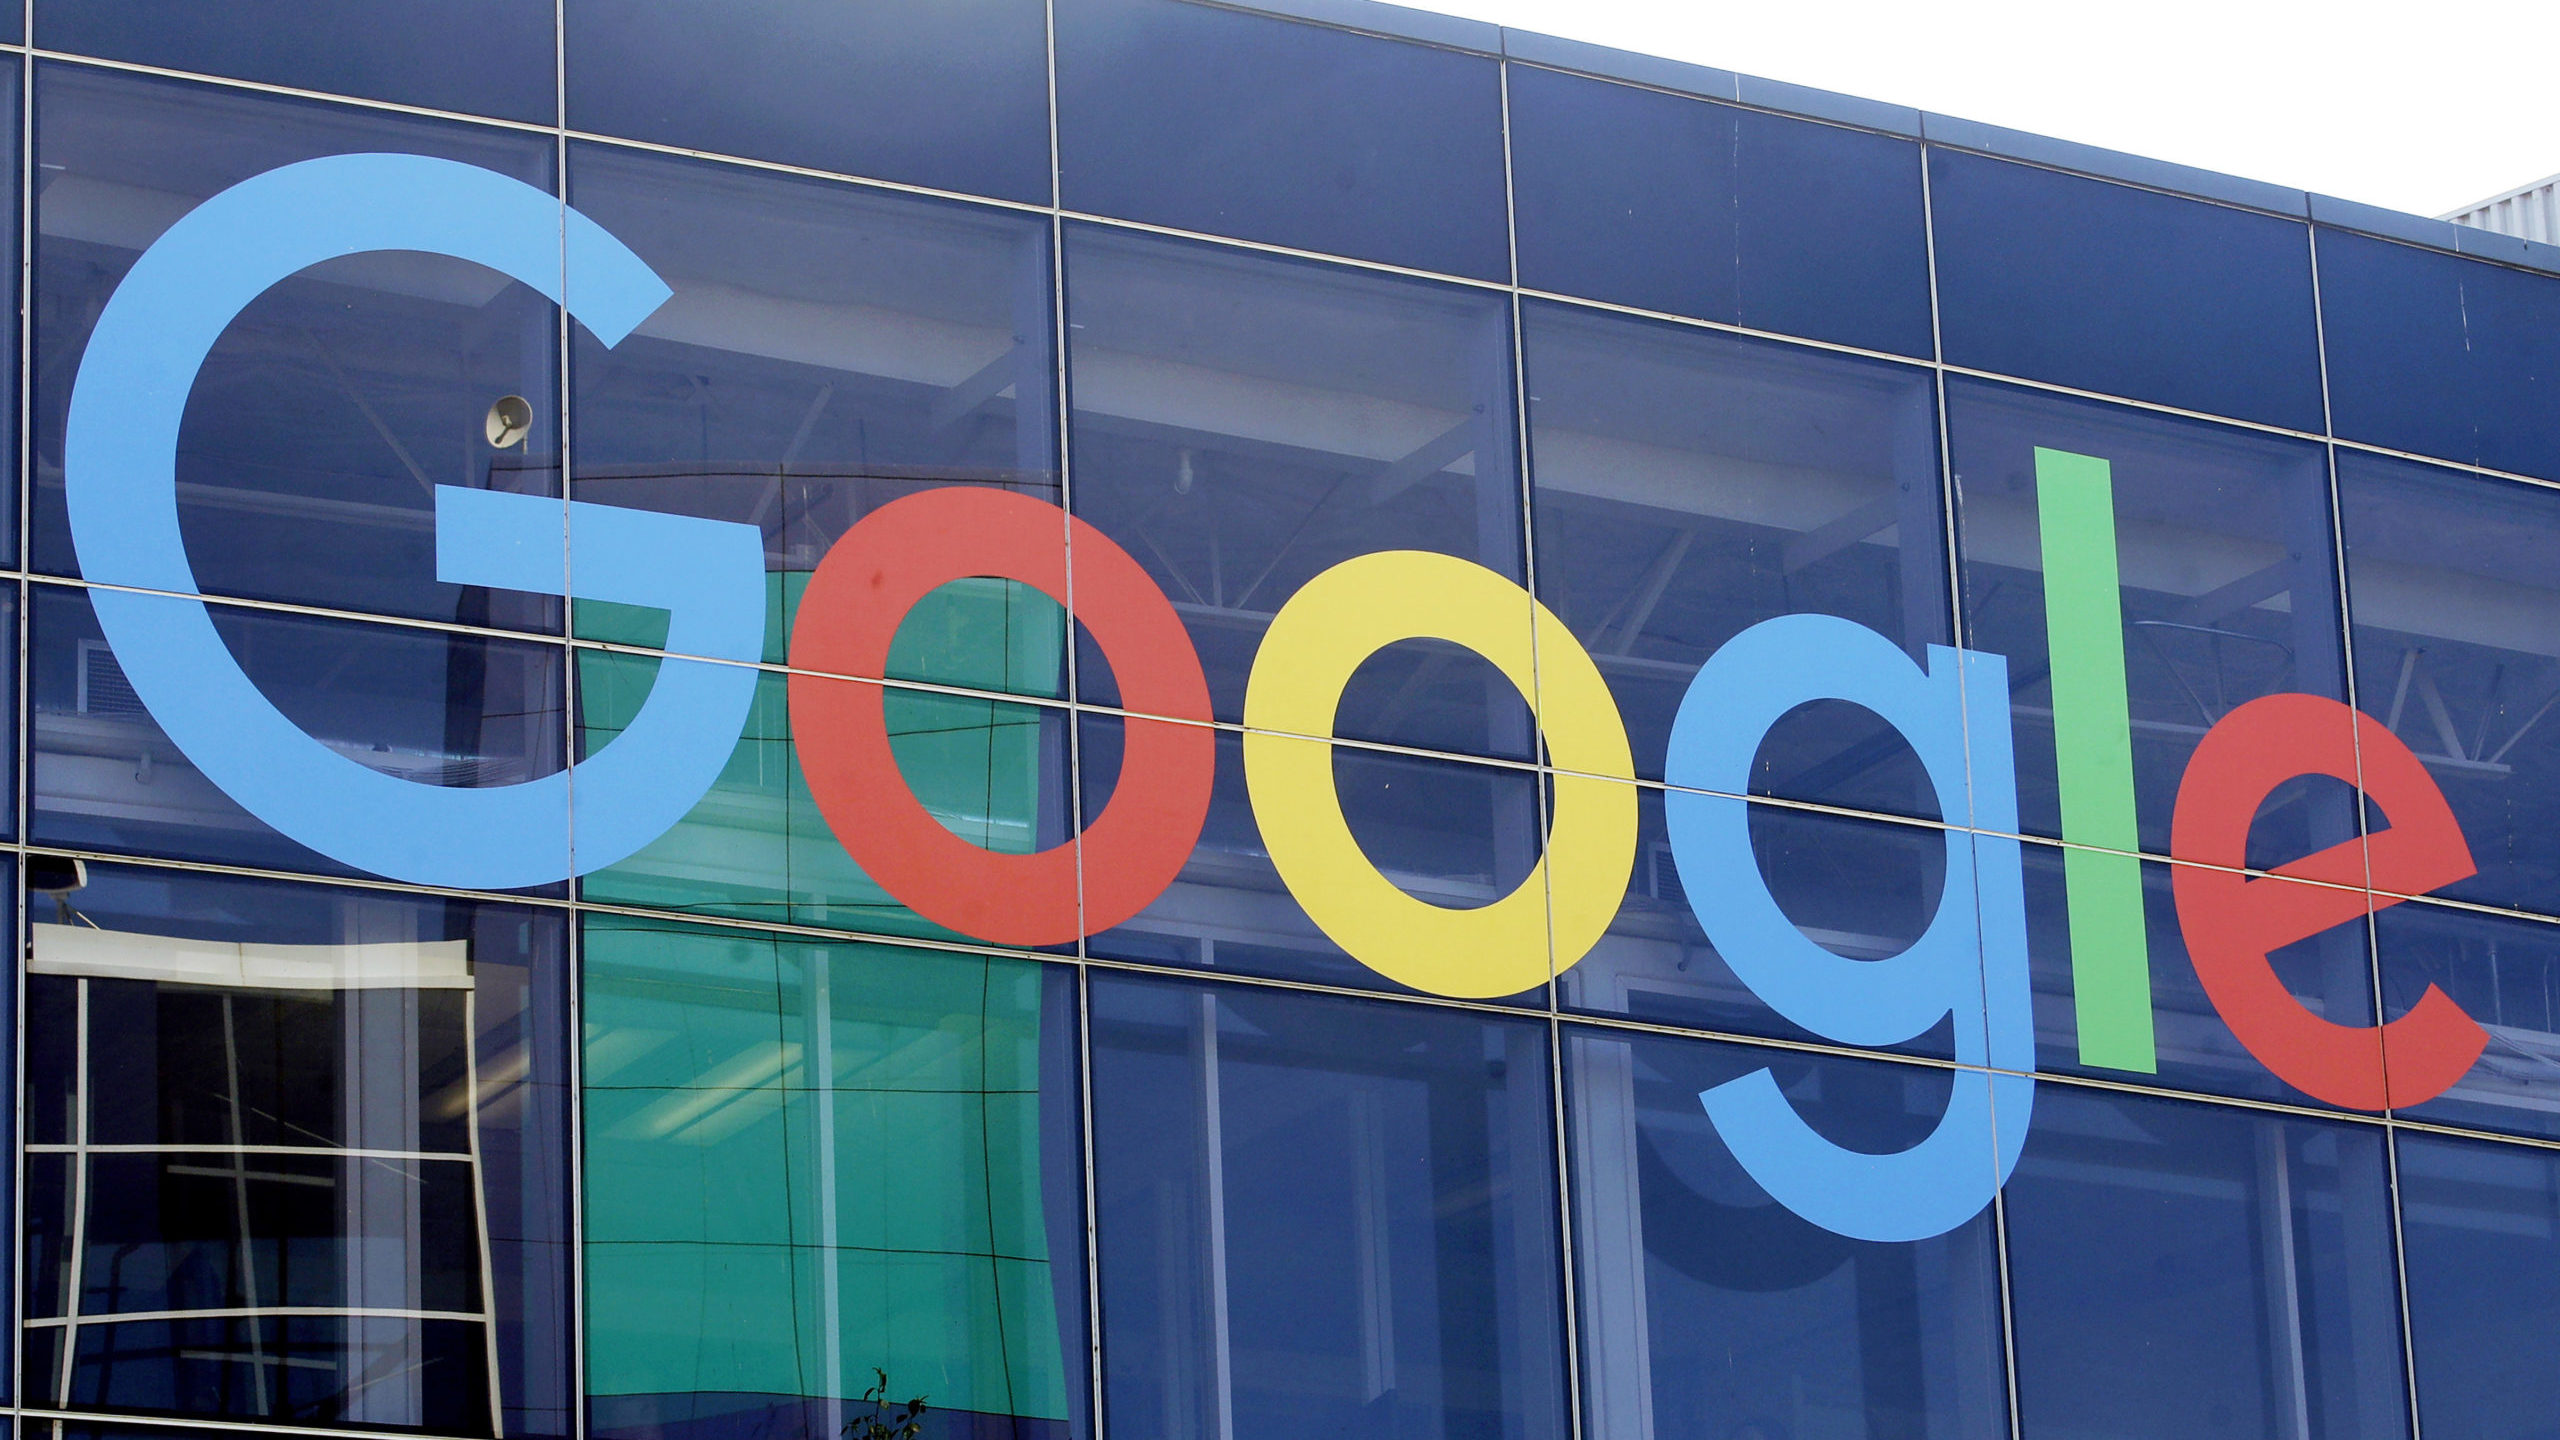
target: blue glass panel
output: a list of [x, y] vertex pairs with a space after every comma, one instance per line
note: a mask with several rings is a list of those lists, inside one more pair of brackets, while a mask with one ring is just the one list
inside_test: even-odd
[[548, 125], [557, 119], [553, 8], [543, 0], [406, 0], [394, 5], [346, 5], [324, 0], [259, 0], [208, 6], [191, 0], [42, 0], [36, 7], [37, 43], [45, 48], [166, 68]]
[[[0, 641], [12, 636], [24, 643], [21, 611], [22, 589], [15, 586], [0, 586]], [[14, 760], [20, 753], [18, 743], [21, 727], [18, 707], [12, 704], [0, 719], [0, 752], [12, 756], [14, 772], [22, 778], [25, 772], [24, 760]], [[18, 786], [14, 784], [0, 788], [0, 837], [13, 837], [17, 834]], [[0, 694], [14, 694], [20, 663], [19, 655], [0, 656], [0, 683], [11, 687]]]
[[[523, 908], [97, 864], [34, 895], [29, 1005], [65, 1027], [28, 1055], [33, 1128], [27, 1385], [49, 1405], [458, 1434], [568, 1434], [567, 936], [558, 914]], [[75, 1203], [85, 1208], [75, 1248], [59, 1228]]]
[[1509, 279], [1499, 64], [1484, 57], [1172, 0], [1058, 0], [1056, 7], [1061, 202], [1071, 209], [1489, 280]]
[[[1796, 1026], [1753, 993], [1706, 938], [1691, 903], [1716, 906], [1719, 896], [1692, 896], [1678, 874], [1664, 824], [1662, 790], [1640, 787], [1637, 857], [1627, 895], [1606, 933], [1590, 951], [1558, 977], [1560, 1003], [1568, 1007], [1732, 1033], [1829, 1044], [1840, 1042]], [[1855, 959], [1880, 959], [1899, 953], [1921, 937], [1938, 910], [1945, 883], [1947, 832], [1933, 826], [1865, 819], [1788, 806], [1753, 804], [1748, 823], [1761, 880], [1786, 916], [1824, 948]], [[1943, 1021], [1896, 1050], [1942, 1058], [1952, 1055], [1952, 1028]]]
[[[2035, 988], [2039, 1069], [2306, 1106], [2324, 1105], [2278, 1078], [2238, 1040], [2209, 999], [2189, 957], [2173, 895], [2173, 866], [2141, 861], [2141, 906], [2149, 974], [2148, 989], [2159, 1069], [2155, 1072], [2130, 1072], [2080, 1063], [2071, 929], [2061, 847], [2030, 842], [2023, 851], [2032, 984]], [[2335, 1024], [2365, 1026], [2373, 1024], [2373, 974], [2368, 933], [2360, 918], [2274, 951], [2271, 960], [2280, 982], [2305, 1008]], [[2288, 885], [2271, 877], [2257, 884]]]
[[2005, 1196], [2017, 1393], [2023, 1434], [2173, 1440], [2202, 1436], [2312, 1435], [2329, 1440], [2386, 1440], [2409, 1433], [2386, 1155], [2381, 1130], [2047, 1084], [2037, 1094], [2033, 1132]]
[[[535, 292], [462, 260], [404, 252], [351, 256], [316, 266], [265, 293], [228, 328], [199, 375], [185, 413], [177, 462], [180, 519], [200, 587], [206, 592], [512, 628], [557, 629], [558, 599], [436, 582], [433, 489], [446, 485], [557, 495], [557, 309]], [[367, 151], [419, 152], [479, 165], [549, 190], [554, 150], [548, 139], [69, 66], [41, 70], [36, 289], [34, 566], [53, 573], [77, 574], [61, 492], [63, 424], [81, 352], [97, 313], [144, 247], [199, 201], [257, 173], [318, 155]], [[533, 429], [521, 445], [498, 451], [485, 436], [489, 408], [508, 394], [529, 401]]]
[[[19, 470], [19, 416], [14, 413], [0, 414], [0, 515], [16, 516], [21, 492]], [[10, 143], [0, 150], [15, 165], [25, 132], [21, 123], [22, 66], [0, 66], [7, 74], [0, 82], [0, 113], [12, 126]], [[18, 394], [20, 378], [17, 337], [23, 305], [12, 305], [0, 326], [0, 381], [1, 393]], [[19, 197], [13, 194], [0, 204], [0, 224], [6, 224], [9, 233], [0, 239], [0, 263], [17, 268], [20, 254]], [[0, 563], [14, 562], [18, 558], [19, 536], [10, 534], [0, 537]]]
[[[479, 787], [517, 783], [556, 771], [562, 766], [564, 655], [558, 646], [214, 606], [214, 624], [247, 674], [285, 715], [328, 747], [371, 768], [422, 784]], [[177, 750], [142, 706], [102, 637], [84, 591], [43, 585], [33, 593], [30, 642], [30, 830], [39, 843], [330, 874], [352, 872], [267, 828], [214, 786]]]
[[1937, 148], [1931, 152], [1931, 195], [1942, 344], [1947, 362], [2310, 431], [2321, 430], [2324, 416], [2308, 236], [2298, 222]]
[[2341, 450], [2337, 466], [2359, 705], [2382, 720], [2421, 757], [2460, 821], [2479, 874], [2443, 889], [2456, 898], [2560, 914], [2560, 834], [2549, 821], [2560, 801], [2560, 663], [2560, 583], [2549, 558], [2560, 537], [2560, 492]]
[[1707, 1119], [1699, 1092], [1766, 1067], [1810, 1123], [1835, 1142], [1870, 1152], [1905, 1148], [1925, 1138], [1945, 1108], [1952, 1071], [1699, 1042], [1568, 1031], [1567, 1081], [1585, 1433], [1615, 1437], [1980, 1436], [2007, 1432], [1997, 1248], [1990, 1211], [1937, 1238], [1905, 1245], [1853, 1241], [1815, 1227], [1774, 1202], [1735, 1161]]
[[[2143, 850], [2166, 854], [2178, 785], [2201, 734], [2239, 704], [2272, 692], [2306, 692], [2344, 701], [2346, 694], [2325, 454], [2316, 444], [1975, 381], [1949, 379], [1946, 405], [1956, 492], [1966, 644], [2007, 656], [2023, 825], [2030, 835], [2060, 833], [2035, 452], [2040, 447], [2103, 459], [2110, 464], [2138, 819]], [[2265, 827], [2252, 863], [2280, 863], [2354, 835], [2354, 808], [2344, 787], [2278, 790], [2301, 814], [2283, 828]]]
[[1932, 352], [1919, 147], [1912, 142], [1514, 64], [1509, 75], [1510, 128], [1521, 284], [1528, 287], [1925, 357]]
[[[1386, 549], [1437, 550], [1524, 580], [1512, 391], [1513, 359], [1508, 303], [1482, 292], [1096, 228], [1068, 231], [1068, 310], [1074, 505], [1080, 515], [1132, 554], [1173, 601], [1202, 657], [1218, 719], [1241, 720], [1246, 676], [1271, 615], [1314, 575], [1344, 560]], [[1490, 664], [1415, 644], [1393, 647], [1365, 666], [1336, 720], [1343, 736], [1515, 758], [1533, 755], [1525, 703]], [[1117, 703], [1106, 662], [1089, 648], [1078, 665], [1083, 700]]]
[[[14, 953], [23, 956], [25, 951], [18, 938], [19, 901], [17, 856], [0, 859], [0, 925], [5, 925]], [[21, 1048], [20, 1009], [14, 984], [7, 994], [0, 994], [0, 1024], [5, 1024], [9, 1042], [4, 1053], [13, 1064]], [[16, 1204], [18, 1181], [14, 1175], [0, 1180], [0, 1215], [21, 1216]], [[8, 1145], [14, 1154], [19, 1137], [15, 1106], [8, 1115], [0, 1116], [0, 1144]], [[10, 1258], [0, 1262], [0, 1283], [12, 1280], [26, 1253], [22, 1242]], [[14, 1332], [18, 1312], [15, 1299], [0, 1301], [0, 1327]], [[12, 1394], [7, 1380], [0, 1378], [0, 1400]], [[21, 1238], [31, 1229], [23, 1217], [17, 1221]], [[8, 1293], [14, 1298], [16, 1291], [13, 1284]]]
[[2386, 1018], [2399, 1018], [2433, 987], [2445, 993], [2489, 1033], [2486, 1051], [2445, 1094], [2397, 1113], [2440, 1124], [2560, 1138], [2560, 925], [2421, 903], [2402, 903], [2377, 911], [2373, 923]]
[[2334, 431], [2340, 438], [2560, 480], [2560, 439], [2548, 421], [2560, 401], [2560, 278], [2323, 228], [2319, 235], [2321, 296]]
[[1154, 982], [1095, 973], [1091, 988], [1095, 1184], [1107, 1431], [1132, 1440], [1218, 1435], [1495, 1436], [1555, 1440], [1567, 1433], [1551, 1090], [1543, 1024], [1342, 998]]
[[[766, 659], [785, 659], [790, 608], [835, 539], [870, 510], [916, 490], [963, 483], [1006, 487], [1058, 503], [1049, 225], [1016, 214], [585, 144], [571, 151], [571, 202], [631, 245], [671, 286], [674, 298], [613, 349], [578, 329], [572, 351], [576, 498], [755, 524], [764, 531], [775, 610], [767, 624]], [[663, 641], [664, 618], [579, 605], [580, 635], [654, 645]], [[1063, 659], [1053, 620], [1040, 677], [1010, 676], [999, 688], [1063, 695]], [[987, 686], [989, 678], [925, 677]]]
[[[1530, 304], [1523, 315], [1540, 596], [1593, 654], [1627, 723], [1639, 777], [1660, 779], [1672, 719], [1698, 667], [1733, 635], [1764, 619], [1812, 611], [1854, 619], [1897, 641], [1917, 660], [1950, 636], [1935, 389], [1926, 371], [1555, 305]], [[1754, 777], [1758, 793], [1901, 813], [1937, 814], [1910, 750], [1869, 712], [1844, 705], [1801, 709], [1772, 732]]]
[[2539, 1440], [2560, 1408], [2560, 1162], [2552, 1151], [2403, 1133], [2398, 1138], [2398, 1170], [2411, 1339], [2422, 1433], [2480, 1440]]
[[1050, 200], [1046, 22], [1041, 0], [939, 0], [927, 5], [812, 4], [802, 0], [566, 0], [566, 118], [573, 129], [1035, 203]]
[[[581, 930], [587, 1434], [619, 1440], [834, 1440], [925, 1397], [927, 1435], [1067, 1440], [1090, 1432], [1077, 974], [1017, 958], [849, 943], [591, 914]], [[886, 1389], [889, 1414], [863, 1395]]]
[[[1237, 731], [1216, 734], [1216, 772], [1206, 825], [1188, 861], [1166, 889], [1136, 915], [1087, 939], [1092, 955], [1410, 993], [1406, 986], [1363, 965], [1328, 936], [1283, 884], [1256, 825]], [[1339, 745], [1332, 747], [1335, 788], [1347, 825], [1367, 859], [1408, 895], [1426, 904], [1455, 909], [1477, 908], [1507, 895], [1528, 878], [1542, 848], [1541, 785], [1537, 772]], [[1127, 728], [1168, 722], [1089, 714], [1079, 717], [1083, 814], [1090, 825], [1117, 789]], [[1511, 1002], [1545, 1007], [1545, 986], [1526, 986]], [[1088, 868], [1114, 864], [1111, 854], [1089, 849]], [[1274, 737], [1274, 747], [1311, 747], [1322, 742]]]

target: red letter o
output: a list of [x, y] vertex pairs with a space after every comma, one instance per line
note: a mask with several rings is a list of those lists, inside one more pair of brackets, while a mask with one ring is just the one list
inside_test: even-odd
[[836, 837], [869, 875], [922, 917], [975, 938], [1013, 945], [1062, 944], [1129, 919], [1162, 892], [1185, 864], [1205, 821], [1215, 765], [1205, 676], [1187, 634], [1163, 593], [1125, 551], [1084, 522], [1027, 495], [958, 485], [910, 495], [879, 508], [839, 539], [817, 568], [800, 603], [789, 653], [792, 669], [873, 680], [885, 674], [891, 642], [909, 610], [930, 591], [959, 578], [994, 576], [1031, 585], [1071, 609], [1109, 659], [1128, 710], [1201, 724], [1129, 722], [1119, 780], [1108, 806], [1083, 832], [1083, 894], [1079, 903], [1076, 845], [1064, 844], [1024, 856], [992, 853], [950, 832], [914, 797], [890, 747], [881, 686], [793, 673], [788, 682], [796, 750], [819, 809]]

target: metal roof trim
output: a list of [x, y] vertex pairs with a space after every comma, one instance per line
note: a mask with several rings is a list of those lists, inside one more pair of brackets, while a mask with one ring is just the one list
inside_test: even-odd
[[1629, 82], [1697, 98], [1731, 102], [1740, 100], [1739, 77], [1729, 71], [1586, 42], [1505, 27], [1502, 32], [1503, 52], [1508, 59], [1607, 80]]
[[2560, 276], [2560, 246], [2526, 241], [2446, 221], [2086, 144], [1618, 48], [1373, 0], [1193, 0], [1228, 8], [1487, 55], [1705, 99], [1738, 103], [1804, 118], [1883, 132], [2193, 198], [2337, 227], [2450, 253]]

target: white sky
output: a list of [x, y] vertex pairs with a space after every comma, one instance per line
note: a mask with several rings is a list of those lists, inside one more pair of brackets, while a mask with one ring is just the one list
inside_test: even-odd
[[2424, 214], [2437, 214], [2560, 171], [2560, 0], [2330, 0], [2143, 0], [2131, 5], [2056, 0], [1407, 0], [1425, 8], [1879, 99]]

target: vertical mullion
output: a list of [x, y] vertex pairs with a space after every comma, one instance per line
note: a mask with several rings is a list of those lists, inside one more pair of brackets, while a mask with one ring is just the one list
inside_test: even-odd
[[[18, 322], [15, 412], [17, 419], [15, 529], [18, 571], [28, 569], [32, 480], [32, 392], [34, 147], [34, 0], [23, 0], [19, 109], [11, 127], [18, 146], [19, 248], [14, 309]], [[10, 982], [13, 995], [8, 1073], [12, 1077], [10, 1183], [7, 1203], [0, 1206], [12, 1239], [8, 1314], [0, 1319], [0, 1332], [8, 1336], [7, 1399], [11, 1404], [25, 1404], [24, 1348], [21, 1325], [25, 1312], [25, 1248], [22, 1242], [25, 1186], [25, 1061], [26, 963], [30, 952], [23, 848], [13, 880]], [[30, 594], [23, 576], [10, 583], [15, 605], [8, 638], [16, 660], [15, 684], [7, 698], [12, 722], [10, 808], [13, 838], [23, 847], [30, 819], [25, 781], [30, 768], [29, 677]]]
[[[564, 1125], [561, 1137], [567, 1235], [565, 1290], [554, 1303], [565, 1310], [567, 1347], [564, 1431], [573, 1440], [584, 1440], [588, 1426], [585, 1262], [584, 1243], [583, 929], [578, 906], [582, 888], [575, 870], [575, 799], [579, 700], [578, 653], [574, 643], [574, 604], [564, 592], [561, 636], [563, 765], [568, 768], [571, 805], [566, 818], [572, 873], [566, 880], [569, 905], [564, 913], [560, 987]], [[568, 544], [568, 506], [571, 496], [571, 342], [566, 234], [570, 174], [566, 108], [566, 2], [553, 0], [555, 184], [561, 205], [561, 305], [557, 308], [555, 402], [562, 508], [564, 576], [572, 575], [575, 558]], [[502, 1408], [503, 1373], [491, 1377]], [[539, 1044], [538, 1033], [526, 1043]]]
[[[1937, 415], [1942, 516], [1941, 535], [1948, 586], [1945, 617], [1954, 646], [1968, 646], [1959, 519], [1960, 489], [1953, 465], [1947, 398], [1947, 378], [1934, 225], [1934, 206], [1929, 145], [1924, 141], [1918, 146], [1932, 339], [1931, 367]], [[2022, 1436], [2008, 1222], [2004, 1185], [1995, 1187], [1991, 1206], [2003, 1376], [2009, 1435], [2014, 1440]], [[1977, 715], [1971, 687], [1960, 687], [1967, 733], [1977, 723], [2011, 724], [2004, 697], [2000, 715]], [[1966, 813], [1960, 826], [1950, 826], [1950, 838], [1975, 833], [1970, 793], [1972, 744], [1966, 746], [1967, 788]], [[1993, 1108], [1994, 1146], [1986, 1161], [1998, 1173], [1997, 1105]], [[1986, 975], [1980, 998], [1987, 1011], [1990, 1002]]]

